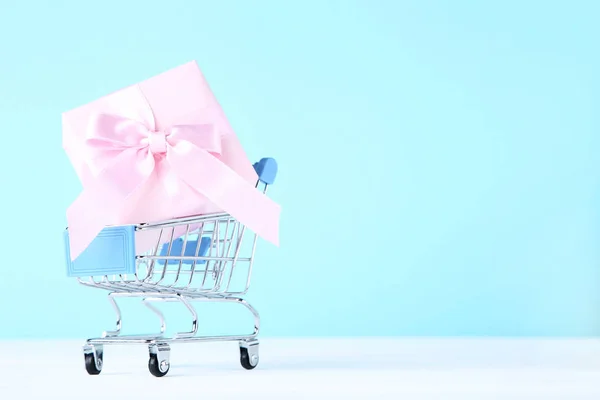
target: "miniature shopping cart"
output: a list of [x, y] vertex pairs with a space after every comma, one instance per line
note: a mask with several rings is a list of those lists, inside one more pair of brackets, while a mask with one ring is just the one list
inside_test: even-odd
[[[144, 344], [149, 346], [149, 358], [148, 367], [152, 376], [161, 377], [168, 373], [170, 366], [170, 343], [204, 341], [239, 341], [241, 366], [249, 370], [255, 368], [259, 360], [259, 343], [257, 339], [260, 323], [259, 313], [242, 298], [249, 288], [257, 237], [225, 212], [129, 226], [114, 226], [105, 228], [75, 262], [70, 262], [68, 229], [64, 232], [68, 275], [77, 278], [80, 284], [109, 291], [108, 298], [117, 314], [115, 330], [104, 332], [101, 338], [88, 339], [84, 347], [85, 368], [90, 375], [99, 375], [103, 365], [103, 346], [115, 344]], [[198, 336], [198, 316], [192, 304], [197, 301], [238, 303], [250, 311], [254, 318], [254, 330], [251, 334], [222, 336]], [[139, 298], [160, 320], [160, 330], [157, 334], [141, 335], [121, 335], [122, 319], [117, 299], [122, 297]], [[192, 329], [188, 332], [178, 333], [171, 337], [166, 337], [166, 325], [164, 315], [154, 304], [158, 302], [180, 302], [192, 314]], [[274, 159], [266, 158], [253, 165], [259, 177], [257, 188], [265, 193], [274, 180], [277, 172], [277, 165]], [[136, 236], [147, 234], [156, 239], [154, 249], [142, 254], [136, 254]]]

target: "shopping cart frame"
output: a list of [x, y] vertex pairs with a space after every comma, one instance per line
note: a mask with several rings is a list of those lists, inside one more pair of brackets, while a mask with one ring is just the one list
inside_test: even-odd
[[[242, 367], [248, 370], [254, 369], [259, 363], [259, 342], [257, 338], [260, 330], [260, 316], [257, 310], [243, 298], [249, 289], [258, 235], [246, 231], [245, 227], [225, 212], [133, 225], [131, 232], [160, 230], [157, 243], [152, 252], [134, 256], [135, 273], [92, 274], [86, 279], [77, 276], [79, 284], [109, 291], [108, 298], [116, 315], [116, 325], [114, 330], [106, 330], [101, 337], [88, 339], [83, 347], [86, 372], [91, 375], [99, 375], [103, 369], [105, 345], [147, 345], [149, 350], [148, 368], [151, 374], [157, 377], [165, 376], [170, 371], [170, 343], [235, 341], [239, 342], [240, 360]], [[254, 322], [253, 332], [236, 335], [198, 335], [198, 313], [193, 305], [197, 302], [228, 303], [239, 304], [252, 315]], [[153, 334], [122, 335], [122, 312], [116, 300], [121, 298], [139, 298], [144, 306], [154, 313], [160, 321], [160, 329]], [[190, 312], [192, 329], [187, 332], [180, 332], [170, 337], [166, 337], [166, 318], [155, 303], [178, 302]], [[264, 158], [253, 165], [258, 175], [257, 188], [266, 194], [268, 187], [273, 184], [277, 171], [277, 164], [273, 158]], [[232, 280], [237, 267], [246, 262], [247, 279], [241, 289], [232, 289]], [[242, 243], [246, 236], [252, 237], [248, 256], [243, 257]], [[206, 237], [210, 237], [208, 255], [201, 254], [201, 245]], [[202, 287], [191, 285], [194, 275], [203, 277]], [[175, 274], [175, 283], [167, 284], [165, 278], [167, 274]], [[190, 275], [188, 285], [178, 284], [181, 276]], [[175, 244], [177, 240], [182, 241], [180, 254], [174, 254]], [[178, 237], [175, 230], [185, 228], [185, 235]], [[209, 271], [214, 281], [205, 285]], [[171, 237], [165, 241], [163, 235], [166, 231]], [[188, 254], [188, 248], [196, 249], [193, 255]], [[197, 231], [195, 241], [191, 239], [195, 232], [194, 227]], [[68, 230], [65, 236], [68, 250]], [[212, 255], [215, 247], [217, 255]], [[185, 270], [186, 265], [191, 268]]]

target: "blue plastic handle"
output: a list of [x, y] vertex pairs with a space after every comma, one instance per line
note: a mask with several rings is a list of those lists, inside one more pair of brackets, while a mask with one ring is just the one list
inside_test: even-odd
[[258, 175], [261, 182], [267, 185], [273, 184], [278, 171], [277, 162], [272, 158], [263, 158], [258, 162], [256, 162], [253, 166], [255, 170]]

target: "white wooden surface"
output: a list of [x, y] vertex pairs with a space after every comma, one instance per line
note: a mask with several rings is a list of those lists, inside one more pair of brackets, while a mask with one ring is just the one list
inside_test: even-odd
[[181, 344], [172, 346], [171, 370], [165, 378], [155, 378], [147, 371], [147, 348], [142, 346], [105, 347], [105, 365], [101, 376], [88, 376], [83, 368], [82, 342], [38, 341], [26, 342], [0, 341], [0, 399], [165, 399], [444, 399], [593, 399], [600, 400], [600, 340], [441, 339], [386, 339], [268, 340], [261, 341], [261, 364], [255, 371], [245, 371], [238, 365], [239, 352], [235, 343], [209, 344]]

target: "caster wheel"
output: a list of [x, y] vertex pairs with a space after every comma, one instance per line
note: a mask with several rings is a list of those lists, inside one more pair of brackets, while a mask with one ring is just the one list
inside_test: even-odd
[[89, 375], [98, 375], [101, 373], [103, 364], [103, 353], [101, 347], [85, 347], [84, 352], [85, 368]]
[[151, 374], [156, 377], [161, 377], [165, 376], [168, 372], [170, 368], [170, 347], [165, 343], [156, 343], [149, 345], [149, 351], [150, 359], [149, 357], [148, 367]]
[[163, 377], [168, 373], [170, 366], [166, 361], [162, 361], [162, 363], [159, 363], [157, 356], [152, 354], [150, 357], [148, 364], [148, 367], [151, 374], [156, 377]]
[[258, 349], [258, 342], [254, 343], [241, 343], [240, 348], [240, 362], [243, 368], [247, 370], [251, 370], [255, 368], [258, 364], [259, 360]]

